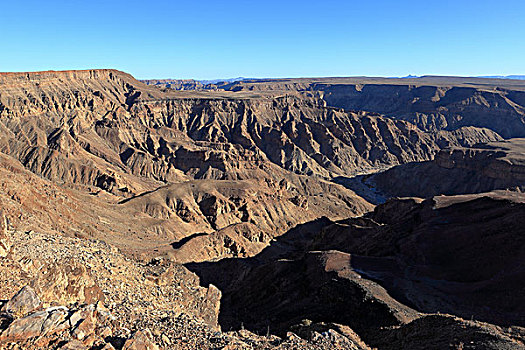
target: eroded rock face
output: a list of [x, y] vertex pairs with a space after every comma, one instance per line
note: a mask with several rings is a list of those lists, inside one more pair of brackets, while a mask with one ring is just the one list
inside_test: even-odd
[[328, 106], [379, 113], [394, 118], [409, 121], [423, 130], [455, 130], [464, 126], [472, 126], [491, 129], [506, 138], [525, 136], [525, 125], [523, 121], [525, 110], [525, 84], [521, 82], [493, 79], [425, 76], [420, 78], [405, 79], [363, 78], [327, 78], [283, 79], [242, 81], [212, 86], [232, 91], [267, 91], [313, 95], [325, 101]]
[[[497, 138], [497, 134], [489, 132], [427, 134], [407, 122], [393, 120], [372, 114], [348, 112], [326, 107], [318, 100], [296, 96], [268, 98], [260, 95], [225, 94], [233, 99], [211, 92], [206, 95], [166, 92], [144, 85], [123, 72], [107, 70], [80, 72], [62, 72], [3, 76], [0, 83], [5, 89], [0, 102], [5, 119], [3, 140], [0, 144], [0, 150], [19, 159], [28, 169], [55, 181], [94, 186], [121, 195], [140, 192], [156, 181], [171, 182], [192, 178], [234, 179], [252, 177], [259, 167], [268, 161], [292, 172], [325, 176], [346, 175], [378, 167], [428, 159], [444, 144], [468, 143], [469, 135], [488, 141]], [[133, 176], [146, 177], [151, 183], [138, 182]]]
[[477, 193], [495, 190], [522, 190], [525, 185], [525, 143], [523, 139], [512, 139], [504, 141], [478, 144], [470, 148], [462, 147], [455, 147], [441, 150], [432, 161], [402, 165], [374, 175], [368, 180], [382, 192], [392, 196], [406, 196], [429, 197], [441, 194], [447, 195]]

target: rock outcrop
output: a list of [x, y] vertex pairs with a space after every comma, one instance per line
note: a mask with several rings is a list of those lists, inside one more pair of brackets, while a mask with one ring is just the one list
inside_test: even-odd
[[0, 258], [6, 257], [11, 247], [10, 239], [8, 231], [8, 222], [6, 217], [4, 213], [0, 213]]
[[42, 299], [49, 303], [57, 303], [60, 305], [67, 305], [75, 303], [93, 303], [99, 301], [104, 301], [104, 296], [94, 279], [90, 268], [76, 261], [62, 260], [52, 264], [47, 264], [41, 267], [35, 277], [31, 282], [31, 286], [38, 292]]
[[32, 288], [27, 285], [16, 294], [8, 301], [4, 304], [0, 310], [1, 312], [6, 313], [12, 317], [18, 318], [19, 317], [23, 317], [35, 310], [39, 308], [42, 304], [42, 302], [38, 296]]
[[[32, 290], [25, 287], [8, 302], [11, 306], [16, 305], [18, 309], [33, 310], [25, 315], [19, 315], [13, 320], [8, 322], [0, 331], [0, 348], [12, 348], [8, 345], [16, 344], [17, 348], [30, 349], [92, 349], [99, 348], [110, 349], [114, 347], [109, 341], [113, 333], [112, 329], [116, 328], [115, 319], [104, 306], [99, 303], [73, 307], [69, 309], [65, 305], [38, 310], [38, 306], [33, 302], [39, 298]], [[126, 344], [141, 340], [134, 336]], [[151, 349], [158, 349], [153, 343]], [[127, 348], [134, 349], [132, 346]]]

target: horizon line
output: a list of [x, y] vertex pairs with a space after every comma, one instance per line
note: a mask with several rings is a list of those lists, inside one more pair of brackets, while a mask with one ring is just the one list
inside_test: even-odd
[[[520, 80], [525, 79], [525, 74], [512, 74], [504, 75], [498, 74], [476, 75], [443, 75], [433, 74], [415, 75], [409, 74], [405, 76], [364, 75], [349, 75], [319, 76], [298, 76], [294, 77], [286, 76], [248, 77], [240, 76], [229, 78], [209, 78], [205, 79], [191, 78], [178, 78], [174, 77], [168, 78], [138, 78], [132, 73], [116, 68], [89, 68], [85, 69], [76, 69], [54, 70], [54, 69], [34, 71], [16, 71], [0, 72], [0, 75], [13, 75], [32, 74], [55, 73], [68, 73], [79, 72], [102, 71], [113, 71], [131, 75], [136, 79], [140, 81], [157, 80], [177, 80], [181, 81], [186, 80], [190, 80], [202, 82], [211, 81], [216, 81], [218, 82], [232, 80], [272, 80], [295, 79], [328, 79], [351, 78], [369, 78], [392, 79], [409, 79], [432, 78], [464, 78], [493, 79]], [[519, 79], [512, 79], [515, 77]]]

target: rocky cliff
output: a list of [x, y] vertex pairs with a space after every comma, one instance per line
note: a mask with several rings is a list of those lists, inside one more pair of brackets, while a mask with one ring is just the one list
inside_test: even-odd
[[[209, 240], [214, 252], [205, 254], [202, 259], [239, 254], [254, 254], [272, 238], [297, 224], [323, 216], [335, 219], [363, 213], [371, 206], [351, 191], [328, 181], [335, 176], [349, 176], [409, 162], [428, 160], [443, 147], [469, 145], [477, 142], [501, 139], [491, 130], [466, 127], [455, 131], [423, 132], [412, 124], [364, 112], [350, 112], [325, 106], [324, 101], [302, 96], [282, 96], [254, 93], [215, 91], [165, 91], [143, 84], [127, 74], [113, 70], [90, 70], [58, 72], [0, 74], [0, 127], [3, 131], [0, 141], [0, 151], [18, 160], [31, 172], [73, 190], [91, 194], [111, 206], [112, 227], [123, 237], [141, 237], [141, 232], [163, 250], [170, 250], [169, 245], [192, 235], [223, 230], [219, 236], [199, 236], [198, 241]], [[115, 222], [124, 223], [130, 214], [145, 223], [126, 227]], [[258, 230], [263, 230], [255, 245], [238, 236], [243, 231], [250, 241]], [[197, 248], [189, 248], [194, 242], [184, 248], [193, 253]], [[187, 253], [177, 255], [185, 261]]]
[[[354, 173], [397, 164], [430, 159], [443, 145], [463, 145], [475, 142], [497, 140], [499, 135], [484, 129], [462, 129], [464, 133], [426, 133], [409, 123], [366, 113], [354, 113], [326, 107], [319, 100], [294, 97], [274, 97], [228, 93], [164, 92], [140, 83], [127, 74], [110, 70], [51, 72], [1, 75], [0, 111], [4, 131], [1, 150], [15, 157], [34, 172], [54, 180], [101, 187], [106, 190], [139, 193], [154, 183], [165, 183], [194, 178], [248, 178], [266, 161], [298, 174], [329, 176]], [[133, 176], [151, 181], [137, 181]]]
[[522, 138], [476, 145], [470, 148], [454, 147], [441, 150], [432, 161], [406, 164], [373, 175], [365, 180], [371, 185], [376, 187], [379, 191], [391, 196], [409, 196], [428, 197], [443, 194], [464, 194], [485, 192], [495, 190], [514, 190], [522, 191], [525, 185], [525, 170], [524, 166], [525, 142]]
[[524, 81], [478, 78], [442, 77], [429, 77], [398, 79], [357, 77], [353, 78], [282, 79], [243, 81], [220, 85], [216, 87], [231, 91], [267, 91], [315, 96], [325, 101], [330, 106], [352, 110], [361, 110], [378, 113], [397, 119], [409, 121], [425, 131], [446, 130], [455, 130], [464, 126], [472, 126], [491, 129], [506, 138], [525, 136], [525, 126], [523, 119], [525, 112], [525, 86]]

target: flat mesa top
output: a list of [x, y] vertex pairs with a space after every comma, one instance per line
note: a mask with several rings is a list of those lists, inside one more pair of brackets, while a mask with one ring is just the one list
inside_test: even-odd
[[[317, 84], [340, 85], [406, 85], [419, 87], [424, 86], [451, 87], [467, 87], [481, 89], [494, 89], [499, 88], [512, 90], [525, 91], [525, 80], [515, 79], [487, 78], [470, 77], [448, 76], [433, 76], [429, 75], [415, 78], [397, 78], [356, 76], [350, 77], [317, 77], [295, 78], [278, 78], [248, 79], [231, 82], [222, 82], [231, 86], [256, 87], [260, 90], [270, 89], [279, 90], [279, 86], [285, 84], [300, 84], [304, 85]], [[135, 80], [133, 76], [127, 73], [114, 69], [88, 69], [86, 70], [43, 71], [29, 72], [0, 72], [0, 81], [11, 78], [31, 79], [48, 78], [63, 76], [99, 78], [111, 74]], [[158, 81], [189, 81], [182, 79], [162, 79]]]
[[466, 87], [480, 89], [493, 89], [497, 88], [513, 90], [525, 91], [525, 80], [513, 79], [484, 78], [468, 77], [442, 76], [424, 76], [417, 78], [396, 78], [356, 76], [358, 77], [332, 77], [310, 78], [294, 78], [272, 79], [261, 79], [245, 80], [232, 83], [241, 86], [260, 85], [275, 86], [283, 84], [317, 84], [340, 85], [407, 85], [420, 87], [421, 86], [454, 87]]

